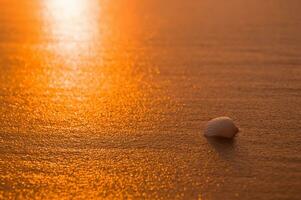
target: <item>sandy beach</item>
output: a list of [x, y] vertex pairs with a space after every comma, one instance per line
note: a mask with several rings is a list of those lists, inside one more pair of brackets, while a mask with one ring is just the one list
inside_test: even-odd
[[[300, 1], [295, 0], [260, 1], [256, 0], [236, 0], [225, 2], [214, 0], [197, 1], [121, 0], [112, 1], [100, 0], [30, 0], [26, 1], [0, 0], [0, 199], [190, 199], [217, 200], [221, 199], [298, 200], [301, 196], [301, 25]], [[203, 137], [204, 126], [208, 120], [221, 116], [230, 116], [241, 130], [234, 140], [216, 140]]]

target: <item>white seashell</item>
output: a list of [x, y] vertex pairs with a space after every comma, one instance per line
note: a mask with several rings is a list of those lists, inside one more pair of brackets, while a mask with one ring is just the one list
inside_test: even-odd
[[239, 130], [235, 125], [232, 119], [228, 117], [219, 117], [214, 119], [213, 119], [208, 122], [205, 128], [204, 135], [208, 137], [216, 137], [233, 138], [239, 131]]

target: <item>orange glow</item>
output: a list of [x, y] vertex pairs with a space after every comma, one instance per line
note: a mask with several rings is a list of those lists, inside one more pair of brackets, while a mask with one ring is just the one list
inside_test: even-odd
[[[14, 82], [19, 84], [23, 88], [18, 92], [23, 95], [28, 103], [25, 107], [30, 111], [26, 118], [33, 121], [43, 119], [48, 123], [68, 120], [73, 127], [79, 119], [87, 123], [93, 123], [96, 127], [107, 122], [117, 123], [120, 127], [135, 120], [135, 111], [140, 105], [139, 118], [145, 118], [150, 111], [149, 106], [143, 103], [149, 93], [145, 90], [150, 88], [148, 83], [144, 81], [145, 73], [149, 73], [148, 66], [144, 66], [144, 72], [140, 71], [137, 63], [145, 59], [143, 54], [129, 52], [126, 46], [122, 45], [122, 38], [116, 37], [113, 44], [108, 34], [102, 34], [110, 31], [106, 28], [113, 25], [107, 21], [99, 22], [103, 15], [100, 11], [101, 6], [98, 1], [72, 0], [45, 0], [42, 9], [42, 38], [48, 38], [39, 48], [27, 47], [19, 53], [25, 64], [23, 68], [17, 68], [14, 72]], [[128, 32], [123, 32], [123, 37], [130, 37]], [[119, 25], [123, 19], [119, 15]], [[107, 17], [111, 14], [106, 12]], [[121, 34], [116, 31], [116, 35]]]
[[99, 28], [97, 19], [99, 14], [98, 6], [95, 1], [75, 0], [45, 0], [44, 15], [44, 19], [46, 26], [45, 32], [47, 32], [54, 41], [54, 45], [55, 51], [59, 54], [67, 55], [72, 56], [82, 55], [83, 53], [92, 52], [92, 46], [96, 40], [100, 39], [98, 29]]
[[45, 26], [45, 33], [51, 40], [48, 45], [51, 54], [55, 55], [56, 60], [60, 59], [60, 63], [55, 63], [55, 68], [51, 67], [51, 73], [48, 74], [49, 82], [49, 86], [54, 88], [59, 87], [67, 88], [71, 89], [80, 84], [81, 78], [81, 70], [87, 67], [85, 61], [95, 51], [95, 47], [99, 48], [100, 39], [98, 31], [99, 26], [98, 25], [99, 6], [96, 1], [74, 0], [44, 0], [44, 13], [43, 18]]
[[[301, 193], [300, 114], [301, 106], [301, 16], [300, 12], [301, 0], [233, 0], [227, 1], [213, 0], [5, 0], [0, 0], [0, 199], [50, 199], [204, 199], [300, 199]], [[232, 140], [203, 137], [209, 120], [219, 116], [228, 116], [234, 119], [241, 132], [238, 137]]]

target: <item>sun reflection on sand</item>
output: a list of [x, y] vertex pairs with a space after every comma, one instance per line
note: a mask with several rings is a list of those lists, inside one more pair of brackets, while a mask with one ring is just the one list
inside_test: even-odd
[[91, 48], [96, 45], [96, 41], [100, 40], [98, 17], [100, 14], [100, 6], [98, 5], [98, 1], [72, 0], [52, 0], [44, 2], [44, 18], [46, 26], [45, 25], [46, 30], [45, 30], [54, 41], [53, 41], [56, 46], [56, 51], [61, 54], [65, 55], [67, 54], [71, 54], [74, 56], [83, 54], [93, 50]]
[[50, 65], [48, 74], [49, 88], [59, 88], [71, 89], [86, 83], [81, 83], [81, 72], [87, 66], [86, 62], [88, 58], [92, 53], [94, 49], [101, 40], [98, 30], [99, 26], [98, 25], [99, 6], [97, 1], [73, 0], [46, 0], [44, 2], [43, 11], [44, 31], [49, 39], [47, 47], [54, 58], [49, 60], [46, 64]]
[[[4, 180], [21, 193], [27, 194], [32, 190], [31, 185], [46, 185], [33, 195], [37, 196], [46, 194], [51, 198], [61, 198], [72, 195], [75, 190], [83, 192], [82, 198], [97, 197], [109, 197], [108, 193], [121, 198], [124, 194], [120, 187], [132, 186], [138, 191], [143, 189], [140, 185], [145, 176], [144, 171], [166, 170], [170, 167], [152, 166], [143, 149], [145, 145], [134, 137], [143, 134], [152, 140], [150, 135], [167, 118], [173, 118], [174, 108], [169, 99], [155, 83], [153, 74], [156, 69], [156, 65], [150, 62], [151, 56], [139, 38], [124, 25], [123, 32], [119, 31], [119, 25], [124, 23], [123, 14], [129, 11], [111, 12], [100, 12], [101, 8], [108, 1], [89, 0], [46, 0], [40, 1], [36, 6], [41, 14], [35, 24], [30, 24], [33, 28], [41, 30], [33, 33], [29, 31], [30, 40], [21, 47], [18, 43], [14, 47], [15, 53], [10, 55], [4, 62], [9, 65], [9, 69], [0, 68], [0, 102], [1, 122], [0, 131], [5, 133], [6, 139], [13, 149], [20, 152], [15, 154], [14, 158], [5, 161], [5, 166], [13, 159], [15, 166], [21, 166], [18, 170], [11, 168], [4, 169], [9, 173]], [[125, 20], [138, 25], [139, 19], [132, 17]], [[22, 156], [24, 152], [31, 160], [25, 163]], [[159, 176], [154, 172], [151, 179], [157, 181]], [[132, 144], [143, 150], [132, 151]], [[150, 157], [157, 159], [156, 153], [149, 152]], [[129, 173], [132, 169], [138, 176], [134, 177]], [[14, 35], [18, 40], [22, 40], [22, 35]], [[29, 184], [24, 190], [20, 183]], [[168, 178], [166, 185], [172, 184], [172, 180]], [[91, 186], [89, 182], [93, 184], [94, 180], [97, 185]], [[129, 159], [127, 155], [137, 156]], [[21, 22], [16, 25], [22, 27]]]
[[[12, 70], [13, 79], [10, 85], [18, 85], [18, 94], [27, 102], [21, 107], [27, 115], [25, 121], [31, 121], [25, 123], [39, 123], [43, 121], [47, 124], [60, 127], [65, 123], [65, 128], [70, 130], [78, 124], [89, 124], [95, 127], [108, 126], [112, 127], [113, 123], [115, 127], [134, 128], [137, 121], [147, 121], [146, 117], [155, 117], [150, 114], [153, 110], [153, 101], [147, 101], [153, 89], [148, 79], [151, 75], [150, 67], [145, 61], [145, 53], [131, 53], [128, 47], [123, 45], [117, 36], [113, 44], [107, 34], [102, 34], [110, 24], [106, 21], [100, 24], [99, 19], [104, 16], [100, 11], [100, 2], [79, 0], [69, 1], [51, 0], [53, 1], [45, 1], [42, 7], [42, 26], [44, 30], [42, 38], [48, 38], [37, 46], [28, 46], [21, 51], [19, 57], [25, 65]], [[28, 126], [23, 126], [23, 132], [28, 131]], [[154, 122], [155, 118], [150, 120]], [[125, 38], [127, 33], [124, 33]]]

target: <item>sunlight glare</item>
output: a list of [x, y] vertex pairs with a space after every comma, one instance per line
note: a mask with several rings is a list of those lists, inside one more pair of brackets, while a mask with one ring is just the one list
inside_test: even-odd
[[45, 2], [45, 7], [46, 9], [45, 16], [48, 29], [46, 31], [50, 32], [54, 39], [56, 51], [59, 51], [59, 53], [77, 55], [89, 51], [89, 49], [93, 44], [93, 42], [99, 34], [97, 32], [98, 28], [97, 23], [97, 17], [99, 13], [96, 9], [98, 6], [93, 4], [97, 3], [95, 1], [77, 0], [50, 0]]

